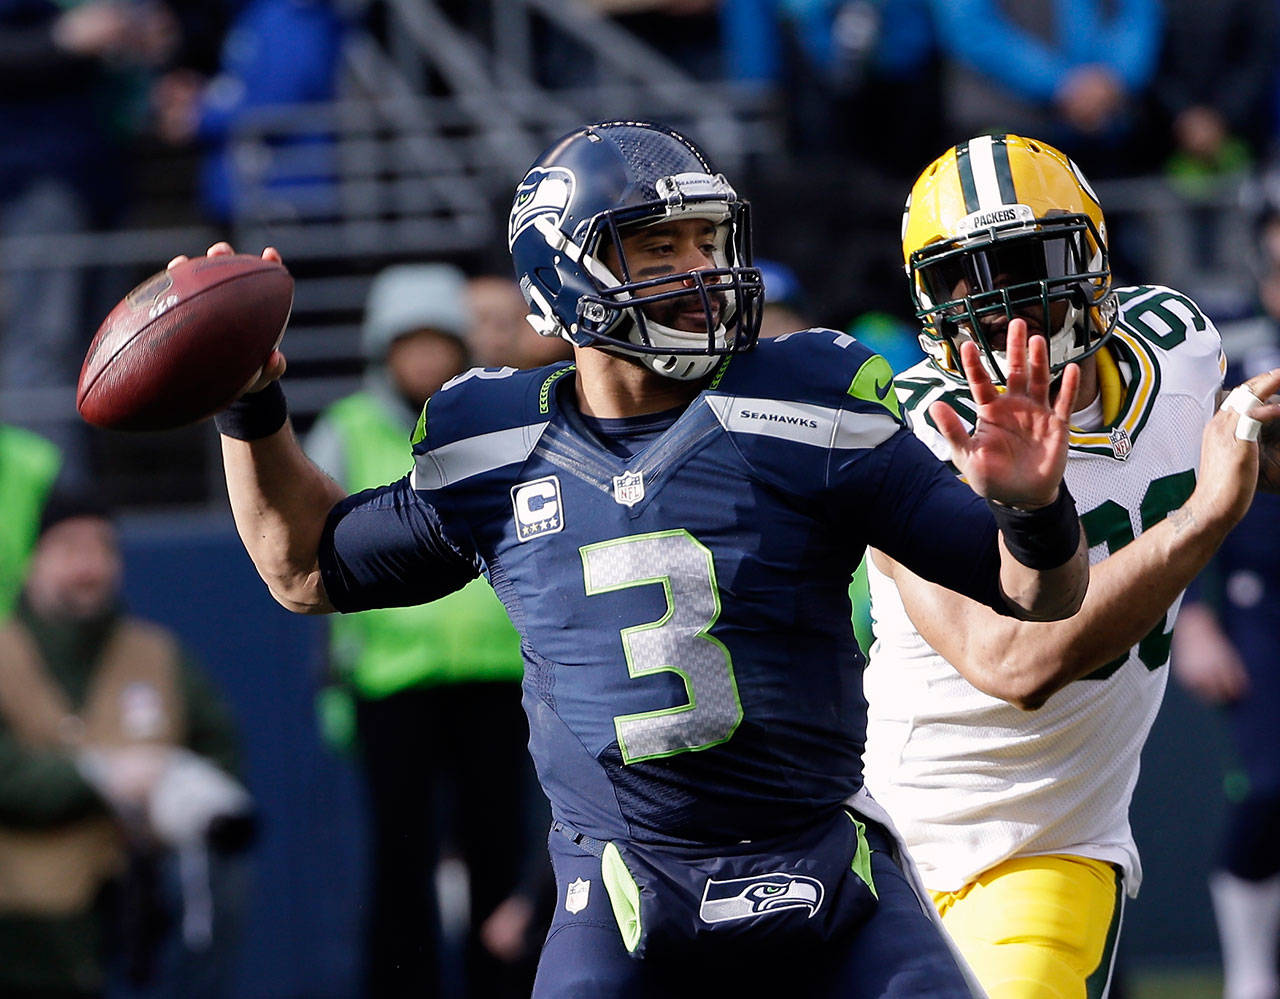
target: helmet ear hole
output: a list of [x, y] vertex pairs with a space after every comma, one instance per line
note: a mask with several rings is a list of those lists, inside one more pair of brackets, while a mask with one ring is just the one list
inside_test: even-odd
[[562, 281], [558, 272], [553, 268], [537, 268], [534, 272], [534, 276], [537, 281], [544, 286], [552, 296], [558, 295], [562, 287]]

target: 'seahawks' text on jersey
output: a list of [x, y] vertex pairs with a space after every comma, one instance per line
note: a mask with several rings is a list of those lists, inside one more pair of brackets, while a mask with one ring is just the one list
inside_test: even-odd
[[[1041, 709], [1028, 713], [975, 689], [922, 640], [907, 616], [895, 585], [869, 564], [875, 637], [865, 682], [870, 703], [866, 763], [867, 787], [895, 819], [931, 891], [957, 891], [980, 873], [1015, 855], [1069, 853], [1113, 862], [1123, 867], [1128, 892], [1136, 895], [1142, 872], [1127, 817], [1139, 766], [1139, 755], [1164, 693], [1172, 629], [1180, 597], [1160, 624], [1127, 654], [1053, 695]], [[1203, 428], [1213, 414], [1224, 368], [1218, 332], [1189, 299], [1165, 287], [1120, 288], [1120, 323], [1097, 363], [1111, 372], [1101, 380], [1123, 393], [1110, 407], [1119, 411], [1110, 426], [1072, 432], [1065, 479], [1078, 505], [1094, 564], [1125, 545], [1186, 501], [1194, 486]], [[939, 457], [948, 458], [948, 445], [926, 415], [932, 401], [946, 399], [972, 424], [974, 410], [966, 388], [925, 361], [897, 377], [898, 394], [919, 435]]]
[[987, 507], [912, 435], [901, 419], [887, 362], [844, 334], [819, 330], [790, 335], [723, 362], [707, 387], [663, 434], [628, 460], [611, 452], [585, 428], [574, 402], [574, 368], [472, 371], [433, 397], [420, 424], [411, 479], [347, 499], [332, 514], [320, 558], [327, 593], [340, 610], [418, 602], [451, 591], [483, 570], [522, 636], [531, 751], [557, 819], [590, 836], [671, 845], [722, 845], [787, 832], [823, 818], [860, 787], [866, 711], [846, 589], [866, 544], [879, 546], [924, 575], [999, 608], [996, 531]]

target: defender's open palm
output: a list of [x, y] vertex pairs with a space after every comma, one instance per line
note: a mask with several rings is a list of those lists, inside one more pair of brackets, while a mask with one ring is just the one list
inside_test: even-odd
[[1079, 381], [1079, 367], [1073, 363], [1064, 369], [1056, 402], [1049, 402], [1050, 376], [1047, 341], [1039, 334], [1028, 339], [1026, 321], [1017, 318], [1009, 323], [1006, 353], [1007, 378], [1004, 392], [998, 389], [982, 365], [977, 345], [970, 341], [961, 344], [961, 360], [976, 408], [977, 423], [971, 435], [951, 406], [939, 401], [929, 408], [930, 415], [951, 446], [953, 462], [977, 494], [1008, 505], [1029, 508], [1044, 506], [1055, 500], [1066, 462], [1069, 425]]

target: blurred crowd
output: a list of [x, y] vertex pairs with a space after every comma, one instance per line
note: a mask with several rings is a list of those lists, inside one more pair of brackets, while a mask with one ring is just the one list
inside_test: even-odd
[[[1209, 889], [1222, 952], [1225, 999], [1280, 996], [1277, 943], [1280, 939], [1280, 734], [1272, 722], [1280, 708], [1280, 671], [1276, 667], [1276, 638], [1280, 633], [1280, 576], [1277, 572], [1277, 519], [1280, 515], [1280, 496], [1260, 491], [1247, 515], [1228, 537], [1214, 560], [1186, 595], [1174, 635], [1172, 666], [1174, 676], [1202, 702], [1221, 712], [1230, 738], [1223, 764], [1223, 795], [1227, 803], [1226, 818], [1212, 862]], [[1259, 218], [1257, 246], [1260, 315], [1222, 324], [1223, 343], [1228, 357], [1228, 383], [1280, 366], [1280, 214], [1272, 209]]]
[[[237, 738], [226, 704], [171, 630], [130, 616], [122, 605], [122, 559], [114, 522], [94, 490], [67, 472], [59, 447], [21, 428], [0, 425], [0, 485], [7, 511], [0, 549], [0, 733], [0, 995], [31, 998], [216, 999], [237, 995], [233, 970], [246, 899], [243, 853], [253, 840], [257, 808], [239, 777]], [[371, 996], [527, 996], [553, 893], [544, 841], [550, 819], [532, 772], [519, 685], [522, 668], [518, 638], [490, 587], [481, 580], [437, 604], [334, 618], [316, 701], [317, 726], [332, 751], [351, 757], [363, 778], [368, 809], [368, 884], [358, 892], [364, 940], [347, 940], [363, 980], [348, 983], [351, 992]], [[525, 305], [513, 280], [495, 275], [468, 277], [451, 263], [392, 265], [372, 281], [362, 323], [364, 388], [327, 406], [306, 441], [316, 461], [353, 490], [395, 479], [408, 469], [407, 437], [428, 397], [472, 366], [537, 366], [568, 358], [568, 344], [539, 337], [524, 323]]]
[[[384, 0], [0, 0], [0, 490], [7, 514], [0, 538], [0, 716], [0, 994], [42, 996], [130, 995], [163, 979], [181, 995], [224, 996], [244, 894], [237, 866], [253, 839], [255, 803], [240, 778], [234, 723], [215, 686], [169, 630], [130, 617], [119, 598], [120, 553], [112, 515], [94, 497], [95, 439], [70, 413], [69, 394], [94, 327], [130, 282], [128, 268], [87, 266], [74, 238], [156, 224], [201, 222], [225, 234], [266, 190], [277, 215], [333, 216], [335, 151], [325, 136], [300, 130], [261, 151], [281, 165], [249, 193], [233, 136], [238, 123], [262, 109], [330, 101], [342, 95], [344, 46], [356, 38], [395, 48]], [[899, 212], [911, 178], [947, 145], [989, 129], [1042, 137], [1070, 154], [1095, 181], [1142, 178], [1183, 216], [1181, 256], [1216, 282], [1225, 263], [1243, 292], [1203, 301], [1242, 376], [1274, 363], [1280, 344], [1280, 1], [1267, 0], [590, 0], [590, 6], [698, 80], [724, 82], [777, 99], [784, 152], [747, 170], [766, 291], [765, 337], [820, 324], [850, 331], [903, 369], [921, 359], [897, 242]], [[526, 757], [517, 638], [490, 589], [479, 583], [430, 608], [364, 614], [334, 622], [318, 675], [317, 723], [331, 749], [354, 760], [367, 788], [371, 862], [364, 909], [364, 995], [526, 995], [551, 892], [543, 842], [547, 817]], [[500, 253], [396, 261], [370, 274], [360, 319], [361, 390], [320, 406], [305, 442], [312, 457], [353, 492], [407, 472], [406, 438], [430, 394], [473, 365], [533, 367], [568, 357], [567, 345], [533, 334], [515, 281], [485, 266]], [[1238, 955], [1230, 926], [1280, 922], [1280, 753], [1272, 723], [1279, 694], [1270, 652], [1279, 622], [1271, 547], [1257, 540], [1228, 548], [1180, 625], [1174, 667], [1207, 700], [1231, 705], [1240, 759], [1214, 898], [1241, 995], [1275, 995], [1274, 946]], [[601, 82], [580, 40], [543, 21], [537, 27], [537, 82], [553, 90]], [[1119, 283], [1174, 280], [1148, 230], [1127, 227], [1122, 197], [1112, 227]], [[434, 6], [485, 45], [495, 29], [495, 4], [445, 0]], [[157, 154], [194, 199], [187, 215], [169, 219], [152, 198]], [[1239, 537], [1272, 538], [1275, 507], [1259, 501]], [[33, 878], [8, 882], [5, 857], [20, 857]], [[462, 905], [439, 872], [462, 870]], [[114, 654], [120, 642], [138, 642], [145, 655]], [[1244, 229], [1223, 223], [1221, 205], [1245, 220]], [[441, 79], [421, 80], [422, 93], [447, 92]]]
[[[695, 78], [771, 95], [780, 113], [781, 152], [747, 173], [757, 207], [758, 252], [801, 274], [816, 322], [844, 328], [868, 310], [909, 318], [901, 288], [885, 278], [895, 269], [896, 218], [909, 180], [942, 149], [973, 134], [998, 129], [1042, 137], [1073, 157], [1092, 179], [1159, 178], [1174, 195], [1198, 204], [1248, 177], [1259, 181], [1251, 196], [1263, 208], [1276, 146], [1280, 7], [1269, 0], [694, 0], [592, 0], [588, 6]], [[0, 275], [0, 385], [5, 397], [0, 416], [29, 425], [84, 458], [84, 431], [29, 394], [33, 388], [74, 384], [86, 339], [128, 281], [119, 268], [68, 266], [77, 253], [37, 238], [173, 221], [203, 221], [225, 233], [245, 214], [327, 219], [339, 211], [333, 183], [338, 164], [331, 138], [299, 127], [249, 151], [233, 142], [237, 126], [270, 108], [313, 105], [343, 96], [344, 46], [371, 43], [393, 52], [405, 42], [394, 25], [400, 0], [83, 0], [0, 0], [0, 238], [8, 248]], [[607, 73], [582, 42], [546, 18], [533, 18], [534, 77], [549, 90], [590, 86]], [[498, 28], [498, 4], [441, 0], [434, 7], [485, 46]], [[1154, 262], [1145, 236], [1112, 238], [1125, 279], [1145, 280]], [[153, 196], [158, 182], [190, 191], [191, 211], [184, 219], [160, 218]], [[1202, 221], [1182, 236], [1206, 244], [1191, 255], [1211, 267], [1212, 227]], [[413, 83], [422, 94], [448, 95], [457, 81], [431, 73]], [[162, 152], [163, 182], [141, 167]]]

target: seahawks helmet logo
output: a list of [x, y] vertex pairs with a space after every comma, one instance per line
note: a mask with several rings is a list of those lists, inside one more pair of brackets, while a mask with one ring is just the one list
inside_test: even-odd
[[509, 221], [508, 237], [509, 247], [513, 246], [516, 238], [540, 216], [551, 215], [558, 228], [564, 212], [572, 199], [577, 180], [571, 170], [561, 167], [535, 167], [526, 176], [517, 189]]
[[822, 883], [812, 877], [775, 872], [758, 876], [720, 881], [708, 878], [699, 911], [701, 919], [710, 924], [782, 913], [791, 909], [802, 908], [808, 910], [807, 917], [812, 917], [823, 903], [824, 891]]

